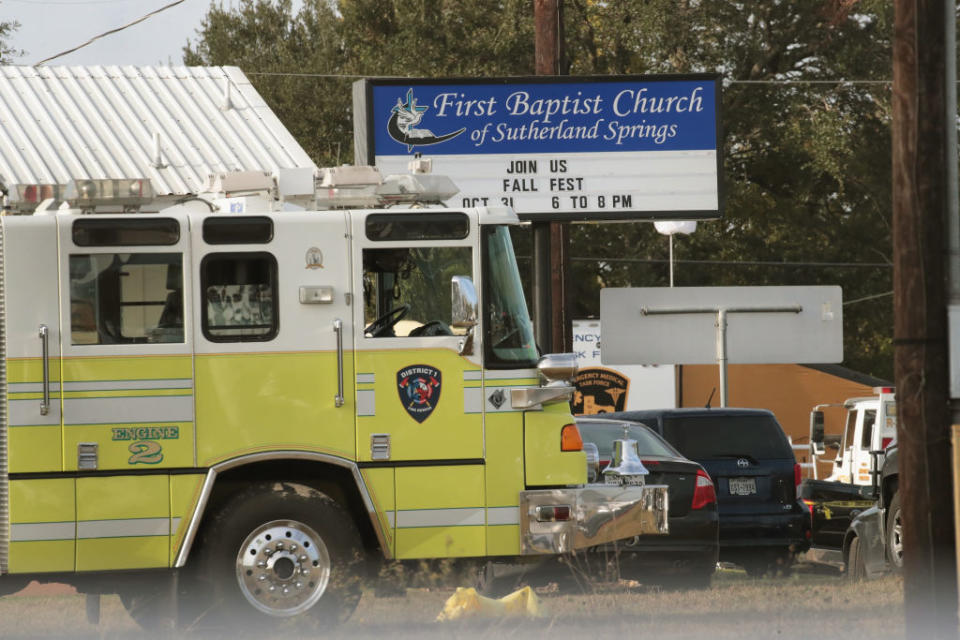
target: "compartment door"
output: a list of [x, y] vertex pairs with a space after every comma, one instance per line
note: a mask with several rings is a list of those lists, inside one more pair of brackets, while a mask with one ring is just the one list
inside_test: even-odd
[[[61, 340], [57, 267], [57, 218], [53, 216], [3, 216], [0, 221], [3, 226], [3, 254], [7, 392], [7, 463], [10, 482], [8, 487], [10, 528], [9, 570], [15, 573], [73, 571], [75, 564], [75, 479], [71, 477], [48, 477], [63, 471], [60, 375]], [[41, 326], [46, 327], [45, 338], [41, 336]], [[48, 356], [44, 363], [44, 344]], [[45, 474], [42, 479], [31, 474]]]
[[171, 532], [169, 477], [163, 470], [196, 467], [194, 417], [193, 329], [188, 310], [191, 298], [190, 265], [189, 220], [183, 215], [137, 216], [127, 215], [59, 216], [61, 319], [63, 329], [63, 442], [64, 470], [77, 473], [77, 569], [104, 570], [169, 566]]

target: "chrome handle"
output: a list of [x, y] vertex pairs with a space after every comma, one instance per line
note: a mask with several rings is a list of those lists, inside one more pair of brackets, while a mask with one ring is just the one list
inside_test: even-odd
[[338, 391], [335, 397], [335, 407], [341, 407], [344, 403], [343, 360], [342, 321], [339, 319], [335, 319], [333, 325], [336, 336], [337, 352], [338, 380]]
[[43, 395], [40, 407], [40, 411], [41, 415], [48, 415], [50, 407], [50, 393], [49, 370], [49, 330], [47, 325], [41, 324], [39, 327], [39, 337], [41, 341], [42, 349], [43, 389]]

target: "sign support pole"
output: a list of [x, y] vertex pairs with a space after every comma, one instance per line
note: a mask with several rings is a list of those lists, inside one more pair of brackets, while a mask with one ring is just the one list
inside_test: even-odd
[[[533, 291], [536, 339], [541, 349], [553, 352], [566, 352], [572, 350], [572, 339], [566, 293], [569, 268], [568, 249], [568, 231], [564, 223], [555, 221], [533, 223], [534, 269]], [[561, 75], [563, 40], [562, 33], [562, 0], [534, 0], [535, 51], [536, 75]]]

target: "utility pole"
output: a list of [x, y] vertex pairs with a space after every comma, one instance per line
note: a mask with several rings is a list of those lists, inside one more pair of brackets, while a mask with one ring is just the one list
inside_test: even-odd
[[[568, 316], [567, 283], [569, 277], [568, 228], [564, 222], [533, 222], [533, 300], [536, 340], [541, 349], [547, 352], [568, 352], [572, 350], [571, 322]], [[563, 44], [562, 21], [562, 0], [534, 0], [535, 52], [535, 71], [537, 75], [558, 75], [562, 73]]]
[[893, 67], [893, 125], [894, 357], [898, 419], [904, 559], [904, 584], [907, 637], [957, 638], [957, 568], [955, 554], [950, 442], [949, 349], [947, 313], [948, 271], [948, 213], [950, 206], [948, 164], [957, 162], [954, 152], [948, 153], [946, 129], [955, 125], [956, 112], [949, 113], [947, 71], [947, 28], [954, 29], [955, 20], [947, 5], [954, 0], [895, 0]]

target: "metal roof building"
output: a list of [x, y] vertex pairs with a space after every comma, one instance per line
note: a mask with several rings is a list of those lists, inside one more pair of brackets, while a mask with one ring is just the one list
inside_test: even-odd
[[71, 180], [106, 178], [150, 178], [156, 197], [178, 197], [196, 193], [210, 174], [226, 171], [255, 170], [277, 175], [282, 169], [317, 169], [313, 162], [264, 101], [241, 70], [235, 67], [103, 66], [0, 66], [0, 187], [21, 184], [68, 184]]

